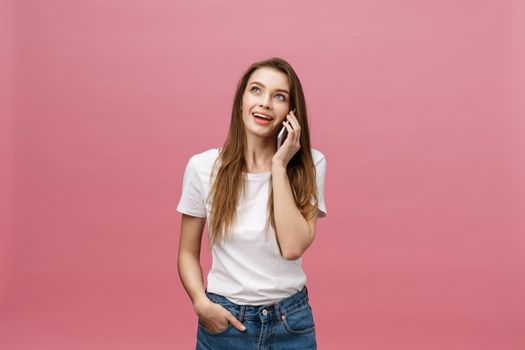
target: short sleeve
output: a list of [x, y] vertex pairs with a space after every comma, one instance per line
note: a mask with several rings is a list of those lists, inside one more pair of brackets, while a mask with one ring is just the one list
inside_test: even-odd
[[324, 188], [326, 172], [326, 159], [323, 154], [319, 159], [317, 159], [315, 163], [316, 173], [316, 180], [318, 192], [317, 191], [318, 197], [318, 206], [319, 210], [317, 218], [323, 218], [327, 215], [327, 211], [325, 203]]
[[177, 207], [178, 212], [189, 215], [199, 217], [206, 217], [206, 208], [204, 205], [202, 186], [198, 174], [194, 156], [192, 156], [188, 162], [185, 170], [183, 178], [181, 198]]

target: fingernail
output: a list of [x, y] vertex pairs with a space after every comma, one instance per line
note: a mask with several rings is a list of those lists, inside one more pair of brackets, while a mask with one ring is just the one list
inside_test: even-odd
[[241, 326], [241, 328], [243, 331], [247, 329], [246, 328], [243, 324], [243, 326]]

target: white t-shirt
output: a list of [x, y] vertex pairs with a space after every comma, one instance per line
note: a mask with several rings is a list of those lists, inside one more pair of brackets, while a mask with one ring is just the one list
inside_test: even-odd
[[[261, 305], [275, 303], [301, 290], [306, 283], [306, 276], [301, 266], [301, 258], [292, 261], [284, 259], [280, 254], [275, 231], [266, 219], [271, 173], [246, 173], [246, 200], [239, 199], [236, 222], [232, 228], [232, 240], [228, 240], [219, 247], [212, 244], [212, 266], [207, 279], [207, 291], [222, 295], [234, 303], [242, 305]], [[213, 164], [219, 153], [219, 148], [214, 148], [194, 155], [189, 159], [184, 173], [182, 193], [177, 209], [181, 213], [193, 216], [209, 218], [211, 208], [205, 201], [211, 187], [210, 178]], [[324, 184], [326, 169], [326, 158], [321, 152], [312, 148], [312, 154], [316, 169], [316, 179], [318, 190], [318, 218], [324, 218], [327, 213], [324, 200]]]

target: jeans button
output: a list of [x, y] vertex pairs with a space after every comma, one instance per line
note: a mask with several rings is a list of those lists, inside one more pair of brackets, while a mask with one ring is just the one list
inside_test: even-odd
[[269, 312], [265, 309], [262, 310], [263, 315], [267, 315], [268, 313]]

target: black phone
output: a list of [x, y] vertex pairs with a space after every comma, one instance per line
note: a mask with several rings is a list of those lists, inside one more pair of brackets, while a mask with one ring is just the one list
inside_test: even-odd
[[[277, 137], [277, 149], [279, 149], [286, 139], [288, 132], [286, 126], [283, 126], [279, 133]], [[295, 107], [293, 110], [293, 113], [295, 113]]]

